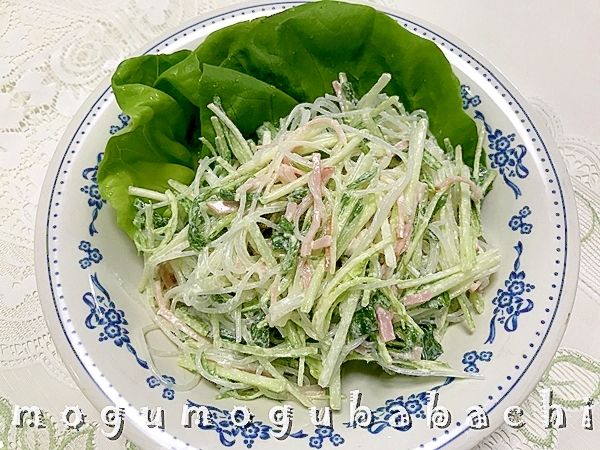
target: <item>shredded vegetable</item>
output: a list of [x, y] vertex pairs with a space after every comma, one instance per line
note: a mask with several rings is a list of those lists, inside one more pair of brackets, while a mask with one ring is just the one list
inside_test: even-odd
[[453, 323], [464, 322], [469, 331], [475, 329], [475, 316], [484, 310], [482, 291], [499, 265], [499, 252], [486, 243], [480, 221], [481, 203], [496, 174], [482, 165], [482, 138], [476, 152], [475, 171], [463, 162], [461, 146], [441, 148], [429, 130], [426, 111], [407, 112], [397, 97], [382, 93], [391, 76], [385, 73], [367, 94], [358, 100], [344, 74], [333, 85], [334, 93], [297, 106], [277, 127], [267, 122], [256, 131], [256, 141], [245, 140], [216, 98], [208, 107], [214, 114], [215, 142], [202, 141], [213, 155], [200, 160], [195, 178], [189, 186], [173, 181], [165, 193], [132, 187], [129, 192], [136, 197], [135, 242], [145, 262], [140, 291], [146, 294], [157, 323], [181, 349], [180, 365], [219, 386], [221, 397], [248, 399], [264, 396], [276, 399], [294, 398], [307, 407], [316, 399], [327, 399], [334, 410], [341, 405], [341, 366], [349, 359], [376, 363], [388, 373], [416, 376], [473, 377], [440, 361], [444, 333]]

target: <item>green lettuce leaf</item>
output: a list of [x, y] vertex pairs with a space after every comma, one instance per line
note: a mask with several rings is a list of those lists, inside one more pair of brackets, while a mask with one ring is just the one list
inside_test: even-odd
[[135, 231], [133, 220], [136, 212], [132, 197], [128, 195], [128, 188], [132, 185], [163, 191], [168, 187], [167, 181], [172, 178], [184, 183], [189, 183], [194, 177], [195, 153], [185, 140], [191, 118], [185, 116], [183, 107], [169, 95], [153, 87], [156, 80], [162, 72], [186, 58], [190, 52], [183, 51], [168, 55], [144, 56], [124, 61], [113, 76], [112, 82], [113, 90], [121, 108], [131, 118], [129, 126], [108, 141], [98, 174], [98, 183], [103, 197], [110, 202], [117, 212], [117, 224], [133, 238]]
[[331, 82], [337, 79], [339, 72], [345, 72], [359, 96], [364, 95], [383, 73], [390, 73], [393, 79], [386, 88], [388, 95], [398, 95], [408, 110], [425, 110], [429, 118], [431, 131], [440, 143], [448, 137], [454, 145], [462, 144], [464, 161], [472, 165], [477, 136], [476, 126], [463, 110], [458, 81], [450, 65], [436, 45], [410, 33], [388, 16], [370, 7], [333, 1], [309, 2], [272, 16], [239, 23], [213, 33], [192, 52], [185, 50], [169, 55], [149, 55], [128, 59], [119, 66], [112, 79], [114, 94], [123, 112], [131, 117], [131, 124], [109, 140], [98, 175], [101, 194], [116, 208], [118, 224], [132, 237], [136, 229], [132, 224], [135, 211], [127, 188], [132, 185], [164, 191], [170, 177], [186, 184], [192, 180], [197, 161], [203, 151], [198, 139], [201, 135], [211, 141], [214, 135], [207, 106], [218, 95], [226, 112], [247, 138], [252, 137], [256, 128], [266, 121], [275, 123], [289, 112], [297, 102], [311, 101], [331, 90]]
[[207, 65], [200, 72], [197, 58], [193, 53], [186, 51], [168, 55], [149, 55], [127, 60], [120, 65], [112, 79], [113, 89], [121, 110], [131, 117], [129, 126], [109, 140], [99, 169], [98, 180], [102, 196], [111, 203], [117, 212], [117, 224], [133, 238], [136, 229], [133, 223], [136, 211], [133, 205], [133, 198], [128, 195], [128, 188], [132, 185], [164, 192], [168, 187], [168, 180], [173, 179], [188, 184], [192, 181], [198, 157], [203, 156], [199, 140], [200, 132], [209, 140], [214, 140], [214, 131], [210, 123], [211, 112], [205, 107], [218, 95], [225, 111], [246, 137], [250, 137], [260, 125], [267, 121], [274, 122], [288, 114], [298, 102], [272, 86], [250, 76], [230, 69]]
[[[212, 102], [214, 97], [218, 96], [221, 100], [221, 104], [225, 112], [246, 138], [254, 135], [257, 128], [262, 125], [265, 121], [277, 123], [279, 118], [286, 116], [297, 103], [292, 97], [272, 86], [249, 75], [230, 69], [204, 64], [203, 71], [199, 86], [200, 105], [206, 105]], [[200, 111], [202, 135], [210, 141], [214, 141], [214, 131], [209, 118], [214, 114], [207, 108], [203, 106]]]
[[472, 164], [477, 138], [476, 123], [463, 111], [459, 82], [442, 52], [434, 43], [419, 37], [406, 30], [387, 15], [370, 7], [334, 1], [321, 1], [298, 6], [276, 15], [230, 26], [212, 34], [195, 52], [200, 59], [245, 73], [275, 86], [300, 102], [310, 101], [331, 91], [331, 82], [337, 79], [340, 72], [345, 72], [360, 97], [368, 91], [383, 73], [391, 73], [392, 79], [385, 91], [391, 95], [398, 95], [408, 111], [421, 109], [426, 111], [430, 120], [430, 128], [441, 146], [445, 137], [455, 145], [462, 144], [465, 162]]

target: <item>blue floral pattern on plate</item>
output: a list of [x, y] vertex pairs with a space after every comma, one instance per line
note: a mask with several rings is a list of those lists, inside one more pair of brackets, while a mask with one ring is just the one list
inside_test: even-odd
[[79, 263], [82, 269], [89, 268], [93, 263], [98, 264], [102, 260], [103, 256], [98, 248], [92, 248], [90, 241], [82, 240], [77, 248], [89, 255], [79, 260]]
[[484, 115], [476, 109], [475, 114], [475, 118], [482, 120], [487, 133], [489, 148], [492, 152], [488, 153], [491, 168], [496, 169], [502, 177], [504, 181], [513, 191], [516, 199], [523, 194], [520, 189], [513, 180], [515, 178], [525, 179], [529, 174], [529, 170], [523, 165], [523, 160], [527, 152], [526, 146], [519, 144], [514, 147], [515, 133], [505, 135], [500, 129], [493, 129], [486, 121]]
[[[270, 431], [274, 428], [260, 421], [252, 421], [244, 427], [238, 427], [233, 422], [229, 411], [212, 406], [204, 405], [210, 413], [211, 419], [209, 424], [205, 426], [200, 422], [197, 427], [207, 430], [213, 430], [218, 433], [221, 444], [227, 447], [233, 446], [240, 437], [244, 444], [247, 448], [251, 448], [257, 439], [264, 440], [268, 440], [272, 438]], [[308, 438], [309, 447], [320, 449], [327, 440], [337, 447], [345, 442], [344, 438], [330, 427], [319, 426], [315, 430], [315, 435], [310, 436], [302, 430], [289, 434], [288, 438], [301, 439]], [[189, 407], [193, 406], [198, 407], [203, 406], [188, 400], [187, 403]]]
[[91, 181], [92, 183], [84, 186], [79, 190], [88, 196], [88, 203], [89, 207], [93, 208], [92, 213], [92, 219], [88, 228], [91, 237], [98, 233], [98, 232], [95, 226], [95, 222], [101, 209], [106, 202], [106, 200], [102, 199], [97, 181], [98, 167], [103, 157], [103, 153], [99, 153], [97, 156], [97, 163], [95, 166], [87, 168], [83, 171], [82, 175], [85, 180]]
[[315, 435], [309, 438], [309, 447], [318, 449], [322, 448], [324, 442], [328, 440], [331, 443], [336, 447], [344, 443], [345, 439], [338, 433], [334, 432], [332, 427], [319, 426], [315, 430]]
[[[146, 379], [146, 382], [150, 388], [156, 388], [162, 384], [156, 376], [153, 375]], [[169, 400], [173, 400], [175, 395], [174, 390], [168, 387], [163, 386], [162, 397]], [[166, 375], [162, 375], [162, 378], [168, 382], [174, 384], [176, 382], [174, 377]]]
[[513, 332], [517, 330], [519, 316], [531, 311], [534, 307], [534, 302], [530, 299], [522, 298], [525, 294], [531, 292], [536, 286], [525, 281], [526, 275], [525, 271], [520, 270], [520, 261], [523, 251], [523, 244], [519, 241], [514, 248], [517, 252], [517, 256], [514, 263], [513, 269], [505, 283], [505, 289], [498, 289], [497, 293], [492, 302], [495, 307], [492, 318], [490, 322], [490, 333], [485, 343], [490, 345], [494, 341], [496, 334], [496, 323], [500, 324], [508, 332]]
[[[491, 167], [498, 170], [504, 181], [513, 191], [516, 198], [522, 195], [521, 190], [513, 180], [515, 178], [525, 179], [528, 175], [529, 171], [522, 162], [528, 150], [521, 144], [513, 146], [516, 135], [513, 133], [505, 135], [500, 129], [493, 129], [491, 125], [487, 122], [482, 112], [478, 110], [474, 110], [474, 118], [482, 120], [484, 124], [488, 137], [488, 145], [491, 152], [487, 152]], [[469, 86], [463, 84], [461, 87], [461, 96], [464, 110], [480, 105], [482, 101], [479, 95], [474, 95]]]
[[113, 135], [124, 128], [129, 125], [131, 118], [130, 116], [123, 113], [122, 113], [118, 115], [119, 120], [121, 121], [121, 125], [111, 125], [109, 132], [112, 136]]
[[481, 104], [481, 100], [479, 95], [474, 95], [472, 94], [469, 86], [463, 84], [461, 87], [461, 94], [463, 105], [463, 109], [466, 110], [471, 106], [475, 107]]
[[470, 373], [479, 373], [479, 369], [476, 365], [478, 361], [485, 362], [490, 362], [494, 353], [490, 351], [483, 351], [479, 353], [473, 349], [473, 351], [467, 352], [463, 355], [462, 363], [466, 365], [463, 371]]
[[115, 304], [110, 298], [108, 291], [101, 284], [96, 273], [89, 277], [92, 282], [91, 291], [86, 292], [83, 296], [83, 300], [90, 310], [90, 314], [86, 317], [85, 322], [86, 327], [91, 330], [99, 328], [103, 329], [99, 334], [99, 341], [105, 341], [112, 340], [117, 347], [125, 347], [136, 359], [139, 365], [148, 370], [148, 363], [140, 358], [131, 343], [129, 336], [129, 331], [125, 328], [128, 324], [123, 310], [118, 310]]
[[[372, 434], [378, 434], [388, 427], [392, 427], [398, 431], [409, 431], [412, 427], [412, 417], [420, 419], [425, 419], [426, 415], [426, 406], [429, 401], [427, 391], [416, 394], [412, 394], [406, 398], [399, 396], [395, 398], [386, 400], [384, 406], [371, 411], [373, 419], [367, 429]], [[389, 421], [392, 416], [399, 413], [403, 414], [404, 412], [408, 413], [410, 420], [406, 425], [391, 426]], [[448, 385], [454, 381], [454, 378], [447, 378], [443, 384], [434, 387], [429, 391], [437, 391], [444, 386]], [[356, 428], [356, 423], [345, 422], [344, 425], [349, 428]]]
[[533, 224], [524, 221], [525, 218], [531, 215], [531, 210], [528, 206], [524, 206], [517, 215], [512, 216], [508, 224], [510, 228], [514, 231], [518, 231], [522, 234], [530, 234], [533, 228]]
[[[85, 320], [86, 327], [91, 330], [102, 327], [98, 340], [102, 342], [112, 340], [118, 348], [125, 346], [134, 356], [141, 367], [150, 370], [147, 362], [139, 357], [129, 338], [129, 332], [126, 327], [128, 323], [123, 310], [119, 310], [111, 299], [109, 293], [99, 281], [96, 273], [90, 276], [93, 286], [91, 291], [83, 294], [83, 300], [90, 309], [90, 313]], [[79, 249], [88, 253], [90, 262], [79, 263], [84, 270], [93, 259], [102, 260], [99, 249], [92, 249], [89, 241], [81, 241]], [[172, 401], [175, 397], [175, 392], [172, 388], [164, 386], [162, 392], [162, 397]], [[161, 384], [158, 378], [153, 375], [145, 379], [149, 388], [155, 388]], [[175, 377], [163, 375], [164, 380], [176, 384]]]

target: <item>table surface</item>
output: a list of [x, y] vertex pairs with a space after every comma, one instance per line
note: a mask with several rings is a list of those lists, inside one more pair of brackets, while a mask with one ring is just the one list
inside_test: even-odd
[[[74, 439], [69, 448], [110, 449], [135, 448], [123, 438], [113, 442], [100, 435], [97, 415], [61, 362], [44, 321], [35, 286], [33, 262], [33, 232], [35, 211], [44, 174], [58, 141], [81, 102], [120, 61], [154, 37], [199, 14], [238, 1], [164, 0], [0, 0], [0, 443], [6, 448], [28, 448], [36, 438], [40, 449], [55, 449]], [[438, 2], [431, 0], [378, 0], [367, 2], [405, 11], [450, 31], [493, 62], [534, 104], [551, 129], [565, 159], [576, 191], [582, 238], [582, 260], [579, 289], [568, 329], [550, 369], [524, 405], [527, 425], [518, 431], [503, 427], [492, 434], [478, 449], [599, 449], [600, 431], [585, 431], [581, 425], [583, 402], [600, 397], [600, 340], [600, 275], [596, 271], [600, 261], [600, 216], [600, 131], [597, 108], [600, 103], [600, 41], [597, 36], [600, 24], [600, 2], [589, 0], [568, 2], [553, 0], [507, 1], [471, 0]], [[37, 405], [55, 420], [44, 429], [19, 433], [9, 425], [14, 404]], [[558, 432], [545, 429], [538, 414], [542, 390], [547, 387], [554, 388], [555, 400], [566, 408], [568, 426]], [[88, 414], [88, 424], [78, 432], [67, 432], [58, 422], [65, 405], [77, 405]]]

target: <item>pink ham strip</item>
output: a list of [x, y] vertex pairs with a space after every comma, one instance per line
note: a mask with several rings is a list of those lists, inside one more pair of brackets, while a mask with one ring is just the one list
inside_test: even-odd
[[213, 212], [218, 215], [222, 215], [222, 216], [230, 214], [236, 211], [239, 207], [239, 203], [234, 201], [209, 201], [205, 203], [209, 208]]
[[381, 279], [384, 280], [390, 279], [392, 277], [394, 269], [386, 264], [384, 263], [382, 264], [381, 265]]
[[288, 221], [293, 222], [296, 213], [298, 209], [298, 204], [294, 202], [289, 202], [287, 205], [286, 210], [284, 216]]
[[322, 218], [325, 214], [325, 207], [322, 198], [321, 164], [320, 155], [319, 153], [313, 153], [313, 169], [308, 182], [309, 189], [314, 201], [313, 216], [311, 224], [301, 248], [301, 256], [306, 257], [311, 253], [313, 240], [320, 227]]
[[267, 271], [267, 267], [265, 263], [261, 263], [258, 267], [256, 272], [258, 275], [260, 280], [262, 280]]
[[[313, 213], [313, 221], [309, 230], [303, 242], [303, 248], [306, 248], [307, 254], [303, 254], [301, 249], [301, 255], [306, 256], [316, 249], [326, 248], [326, 267], [328, 269], [331, 257], [330, 253], [331, 237], [331, 221], [328, 221], [326, 235], [316, 241], [312, 241], [321, 224], [322, 217], [325, 216], [325, 207], [322, 201], [322, 189], [325, 184], [331, 177], [335, 171], [335, 167], [321, 167], [319, 176], [321, 180], [320, 185], [317, 189], [313, 189], [311, 186], [317, 187], [316, 182], [311, 183], [315, 174], [314, 169], [309, 180], [309, 188], [311, 195], [304, 198], [298, 207], [294, 215], [295, 224], [311, 205], [315, 197], [314, 191], [317, 191], [318, 200]], [[315, 215], [317, 208], [321, 208], [320, 219], [316, 231], [312, 235], [311, 231], [315, 222]], [[320, 155], [316, 153], [313, 156], [313, 168], [315, 164], [315, 160], [320, 160]]]
[[486, 279], [483, 279], [478, 289], [479, 292], [481, 292], [488, 286], [490, 282], [488, 278], [484, 278]]
[[332, 85], [337, 97], [340, 101], [343, 100], [341, 85], [339, 82], [339, 81], [336, 80], [332, 82]]
[[286, 183], [290, 183], [296, 180], [300, 176], [304, 175], [304, 172], [288, 164], [281, 164], [278, 171], [278, 176], [280, 180]]
[[322, 167], [321, 174], [321, 183], [323, 187], [329, 180], [333, 175], [336, 169], [332, 166], [325, 166], [327, 167]]
[[422, 359], [422, 347], [415, 347], [413, 350], [412, 354], [413, 360], [417, 361], [421, 361]]
[[366, 355], [368, 351], [369, 350], [362, 345], [360, 345], [354, 350], [358, 353], [362, 355]]
[[406, 140], [402, 140], [395, 144], [394, 146], [397, 150], [401, 151], [409, 147], [409, 142]]
[[163, 280], [156, 280], [154, 284], [155, 297], [157, 298], [158, 308], [157, 314], [161, 316], [172, 324], [176, 328], [201, 343], [207, 342], [207, 339], [203, 337], [183, 322], [177, 317], [174, 314], [168, 307], [164, 299], [161, 284]]
[[478, 290], [481, 284], [481, 279], [480, 281], [474, 282], [469, 289], [469, 292], [472, 293]]
[[296, 210], [294, 216], [294, 222], [297, 223], [297, 222], [300, 218], [308, 209], [313, 203], [313, 199], [312, 196], [307, 195], [307, 196], [303, 198], [303, 199]]
[[[412, 230], [414, 222], [414, 211], [407, 211], [404, 197], [403, 195], [398, 198], [397, 203], [399, 219], [397, 230], [397, 240], [394, 246], [394, 252], [397, 258], [405, 251], [406, 251], [409, 245], [409, 240]], [[420, 203], [426, 195], [426, 184], [420, 182], [416, 194], [416, 204]]]
[[412, 218], [403, 228], [403, 236], [398, 239], [395, 244], [394, 250], [396, 257], [400, 256], [408, 247], [409, 243], [409, 238], [412, 230], [413, 220]]
[[413, 306], [421, 304], [431, 300], [433, 294], [429, 291], [424, 291], [424, 292], [416, 294], [409, 295], [404, 298], [403, 302], [405, 306]]
[[489, 285], [489, 281], [488, 279], [484, 279], [473, 283], [469, 289], [471, 293], [478, 291], [476, 292], [481, 292]]
[[452, 176], [443, 180], [435, 186], [435, 190], [440, 190], [456, 182], [460, 182], [468, 184], [471, 188], [473, 200], [477, 201], [477, 200], [481, 199], [481, 192], [479, 188], [475, 184], [472, 180], [462, 177], [456, 176]]
[[400, 196], [397, 201], [399, 220], [397, 231], [397, 240], [394, 246], [394, 252], [397, 258], [409, 247], [409, 240], [412, 230], [414, 220], [414, 216], [411, 214], [407, 220], [408, 211], [406, 210], [406, 206], [404, 202], [404, 196]]
[[388, 342], [394, 340], [395, 338], [394, 330], [392, 320], [394, 315], [392, 312], [388, 311], [379, 305], [377, 305], [376, 312], [376, 317], [378, 324], [379, 331], [379, 335], [383, 342]]
[[342, 145], [343, 146], [347, 144], [347, 139], [345, 134], [339, 122], [336, 120], [325, 117], [320, 117], [313, 119], [306, 124], [305, 127], [312, 125], [325, 123], [326, 124], [335, 131], [338, 136], [338, 138]]
[[269, 179], [268, 175], [261, 175], [261, 176], [254, 178], [251, 179], [245, 182], [240, 188], [241, 190], [250, 191], [255, 189], [259, 187]]
[[164, 263], [159, 266], [158, 273], [161, 280], [166, 289], [168, 290], [177, 285], [177, 280], [169, 264], [168, 263]]
[[303, 260], [302, 263], [302, 272], [301, 272], [303, 284], [304, 288], [307, 289], [310, 284], [312, 277], [312, 273], [310, 267], [306, 261], [307, 260]]
[[330, 247], [332, 241], [332, 237], [329, 235], [325, 235], [318, 239], [317, 239], [313, 242], [312, 249], [315, 250]]

